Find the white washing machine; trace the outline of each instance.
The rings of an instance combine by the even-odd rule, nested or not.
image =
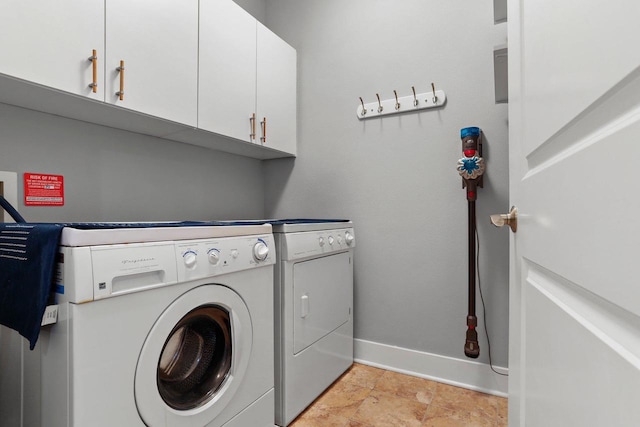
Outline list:
[[[334,381],[353,364],[353,251],[356,243],[352,221],[296,220],[272,221],[276,244],[277,260],[274,285],[275,311],[275,384],[276,400],[275,413],[277,426],[287,426]]]
[[[63,229],[57,281],[59,304],[58,323],[42,330],[37,346],[40,353],[40,381],[24,381],[24,420],[34,420],[24,425],[79,427],[118,426],[198,426],[223,427],[274,426],[273,284],[274,243],[270,224],[247,226],[211,226],[97,230]]]

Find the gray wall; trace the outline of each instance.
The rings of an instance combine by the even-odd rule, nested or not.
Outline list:
[[[480,125],[486,136],[487,176],[478,200],[481,269],[495,364],[507,365],[508,285],[508,238],[506,230],[492,229],[486,215],[508,210],[506,105],[493,104],[492,47],[506,42],[506,25],[493,26],[492,2],[417,0],[267,0],[265,9],[259,0],[236,0],[298,50],[298,159],[292,160],[258,161],[16,108],[0,105],[0,171],[35,172],[65,175],[66,206],[18,208],[31,221],[117,221],[312,216],[353,218],[358,240],[355,264],[355,325],[357,338],[463,359],[466,306],[466,203],[455,166],[460,153],[459,128]],[[427,91],[432,81],[447,93],[448,102],[444,109],[359,121],[355,114],[359,95],[371,103],[378,91],[383,99],[391,98],[394,89],[407,96],[413,84],[418,91]],[[486,342],[481,335],[482,361],[487,361]]]
[[[256,18],[256,19],[264,24],[266,21],[266,4],[264,0],[234,0],[235,4],[236,3]]]
[[[203,148],[141,135],[0,104],[0,170],[18,172],[19,202],[18,209],[28,221],[135,221],[166,220],[204,220],[230,218],[255,218],[264,216],[263,189],[260,161],[208,150]],[[61,207],[24,207],[23,202],[22,176],[24,172],[46,173],[64,175],[65,205]]]
[[[485,155],[488,170],[478,203],[481,275],[495,365],[507,366],[508,308],[508,232],[490,227],[487,215],[508,210],[507,106],[494,104],[492,47],[506,43],[506,25],[493,26],[492,2],[467,0],[452,2],[433,0],[267,0],[267,25],[298,50],[298,159],[265,162],[266,208],[267,216],[340,217],[354,219],[357,238],[355,266],[355,338],[464,359],[463,350],[467,304],[467,205],[455,164],[461,155],[459,132],[461,127],[480,126],[486,134]],[[446,92],[448,101],[444,109],[359,121],[355,114],[359,96],[372,103],[377,92],[383,100],[393,97],[394,88],[402,97],[411,94],[411,85],[419,92],[429,91],[431,82]],[[488,362],[486,339],[481,335],[481,361]]]

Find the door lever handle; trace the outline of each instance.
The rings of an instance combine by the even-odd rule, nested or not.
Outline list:
[[[517,230],[517,223],[518,211],[517,207],[513,206],[508,214],[498,214],[490,215],[490,219],[492,224],[497,227],[502,227],[508,225],[511,229],[511,231],[515,233]]]

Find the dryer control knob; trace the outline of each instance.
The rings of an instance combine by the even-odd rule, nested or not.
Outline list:
[[[333,245],[334,241],[334,238],[331,236],[329,236],[328,239],[328,243],[331,245]]]
[[[345,232],[345,241],[349,246],[353,244],[354,240],[354,236],[349,232]]]
[[[318,242],[320,247],[323,247],[325,243],[324,240],[324,238],[323,237],[319,237],[319,238]]]
[[[183,260],[186,267],[190,269],[195,267],[195,266],[197,262],[197,254],[192,251],[188,251],[183,254]]]
[[[269,249],[265,242],[260,239],[259,240],[254,246],[253,249],[253,255],[255,260],[258,261],[263,261],[267,259],[269,251]]]
[[[220,255],[219,250],[215,249],[211,249],[208,253],[208,259],[210,264],[213,265],[217,265],[220,259]]]

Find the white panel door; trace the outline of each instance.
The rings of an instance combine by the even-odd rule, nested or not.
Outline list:
[[[76,94],[100,100],[104,99],[103,71],[104,55],[104,0],[36,0],[30,1],[8,0],[0,0],[0,73]],[[95,94],[89,86],[93,80],[92,64],[88,59],[92,54],[93,49],[97,50],[99,84]]]
[[[203,129],[248,142],[260,141],[250,135],[258,125],[250,120],[256,111],[256,20],[239,6],[230,0],[200,1],[200,42],[198,127]]]
[[[640,199],[636,196],[637,160],[640,156],[640,58],[638,52],[640,4],[635,0],[561,2],[550,0],[514,0],[509,3],[509,39],[510,197],[520,214],[517,233],[511,235],[509,423],[513,426],[636,426],[640,421],[640,295],[637,273]]]
[[[197,120],[198,7],[198,0],[106,0],[106,68],[107,90],[104,101],[129,109],[195,127]],[[124,99],[120,100],[116,93],[120,91],[120,74],[117,70],[122,59],[124,63]]]
[[[295,49],[289,45],[260,23],[258,23],[257,36],[258,61],[257,96],[257,111],[259,122],[267,121],[261,125],[257,135],[261,138],[260,142],[265,146],[296,155],[296,98],[297,58]]]

